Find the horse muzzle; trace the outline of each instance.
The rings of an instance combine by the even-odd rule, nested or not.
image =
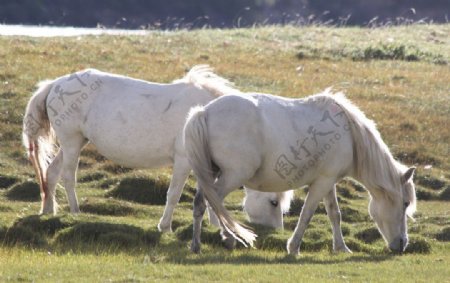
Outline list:
[[[401,237],[396,239],[389,244],[389,248],[392,252],[399,253],[403,253],[405,250],[408,243],[408,238],[406,237]]]

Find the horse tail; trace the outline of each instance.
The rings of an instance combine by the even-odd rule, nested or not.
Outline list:
[[[215,177],[208,139],[207,124],[207,114],[203,107],[199,106],[192,109],[189,114],[184,130],[184,143],[189,162],[197,178],[198,188],[204,192],[206,199],[218,218],[223,227],[235,238],[245,246],[249,245],[253,247],[253,243],[257,236],[250,230],[245,228],[233,219],[223,205],[217,193],[217,189],[215,183]]]
[[[27,150],[28,157],[33,166],[40,185],[41,197],[43,201],[48,196],[47,189],[48,191],[46,176],[46,172],[54,152],[55,137],[53,129],[50,123],[47,111],[46,102],[48,96],[53,85],[53,81],[43,81],[38,84],[38,89],[30,99],[27,105],[23,123],[23,134],[22,132],[23,143]]]

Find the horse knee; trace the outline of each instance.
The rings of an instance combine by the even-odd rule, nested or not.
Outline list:
[[[61,173],[63,156],[62,150],[60,150],[57,154],[56,156],[51,162],[48,167],[47,172],[47,178],[55,178],[59,177],[60,173]]]
[[[201,217],[203,216],[206,209],[206,204],[202,193],[197,192],[194,199],[194,207],[193,211],[194,217]]]
[[[74,187],[76,183],[76,176],[74,171],[65,169],[62,174],[62,180],[64,184],[65,189],[68,190],[73,190]]]
[[[338,209],[334,209],[336,210],[328,210],[327,213],[330,219],[336,220],[339,221],[341,220],[341,211]]]
[[[169,206],[176,206],[178,203],[180,199],[181,195],[181,189],[179,194],[177,191],[177,193],[171,192],[170,187],[166,198],[166,205]]]

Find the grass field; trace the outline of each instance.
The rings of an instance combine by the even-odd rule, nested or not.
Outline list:
[[[147,36],[90,36],[63,38],[0,37],[0,281],[51,282],[94,281],[134,282],[147,281],[308,282],[364,281],[383,282],[450,282],[450,127],[450,24],[444,25],[415,25],[372,29],[354,28],[272,26],[247,29],[155,32]],[[264,92],[290,97],[302,97],[319,92],[328,87],[343,91],[371,118],[377,122],[380,132],[396,158],[409,165],[417,166],[416,186],[419,203],[415,222],[409,221],[410,244],[405,255],[394,255],[388,252],[367,211],[368,193],[350,179],[339,183],[339,199],[342,212],[344,238],[354,254],[332,254],[331,249],[331,229],[323,207],[319,208],[306,232],[300,256],[286,256],[285,245],[295,225],[305,192],[298,190],[290,212],[285,218],[285,232],[253,226],[258,234],[257,249],[238,248],[231,253],[221,246],[218,230],[204,224],[202,255],[191,254],[188,248],[192,230],[192,200],[195,184],[194,178],[190,178],[174,217],[174,234],[160,234],[156,226],[164,208],[165,191],[171,175],[170,168],[150,171],[123,168],[103,159],[91,145],[82,152],[77,191],[83,213],[77,216],[70,215],[64,190],[59,186],[57,197],[61,207],[58,216],[36,216],[40,206],[38,187],[21,143],[21,126],[25,106],[38,81],[56,77],[88,67],[158,82],[169,82],[180,77],[194,64],[210,64],[218,73],[234,82],[239,89]],[[235,191],[226,200],[226,205],[239,220],[246,221],[241,211],[242,191]]]

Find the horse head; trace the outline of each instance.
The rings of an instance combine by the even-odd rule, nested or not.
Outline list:
[[[293,196],[293,191],[289,191],[278,193],[270,192],[262,193],[246,188],[246,196],[243,202],[244,210],[249,218],[250,222],[274,228],[283,228],[283,214],[289,211],[290,206]]]
[[[414,167],[412,167],[403,172],[399,177],[400,190],[371,190],[371,198],[369,206],[369,212],[390,249],[396,252],[402,252],[405,250],[408,243],[407,224],[407,216],[411,217],[415,211],[416,202],[415,195],[415,189],[413,181]],[[397,194],[389,193],[393,191],[397,191]]]

